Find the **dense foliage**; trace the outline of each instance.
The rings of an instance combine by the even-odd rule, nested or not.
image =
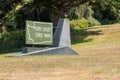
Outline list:
[[[78,7],[73,8],[68,11],[68,13],[67,17],[72,20],[73,19],[84,19],[88,20],[90,18],[91,20],[91,17],[96,19],[93,20],[95,20],[92,24],[98,20],[101,24],[108,24],[120,22],[120,2],[117,0],[94,0],[90,1],[90,2],[83,5],[81,5]]]
[[[115,23],[120,21],[120,2],[117,0],[96,0],[92,2],[91,1],[92,9],[93,9],[95,14],[94,17],[100,21],[100,22],[104,24]]]
[[[119,0],[0,0],[0,30],[1,32],[5,30],[9,31],[17,29],[21,29],[25,28],[25,20],[33,20],[40,21],[53,22],[55,27],[57,23],[57,22],[60,17],[67,17],[64,15],[66,15],[71,19],[81,19],[85,18],[85,19],[93,17],[94,18],[98,20],[102,23],[110,23],[119,22],[120,20],[120,2],[117,1]],[[88,2],[89,1],[91,2]],[[77,7],[78,6],[80,7]]]
[[[7,52],[5,51],[10,51],[19,50],[19,48],[21,48],[25,46],[25,31],[24,30],[20,31],[22,30],[17,31],[19,30],[15,31],[9,32],[0,33],[0,53]]]
[[[0,0],[0,26],[1,28],[6,27],[8,28],[6,29],[13,29],[20,28],[24,28],[25,23],[24,23],[26,19],[32,20],[45,21],[50,21],[56,24],[59,18],[64,16],[64,12],[68,9],[70,9],[72,7],[77,6],[84,3],[88,2],[90,0]]]
[[[87,2],[90,0],[0,0],[0,46],[0,53],[1,51],[2,50],[14,48],[17,48],[25,45],[25,39],[23,35],[26,35],[24,34],[25,24],[25,20],[33,20],[38,21],[53,22],[55,27],[57,23],[57,22],[60,17],[64,17],[64,13],[69,9],[72,7],[74,7]]]

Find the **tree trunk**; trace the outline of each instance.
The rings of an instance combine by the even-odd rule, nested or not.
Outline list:
[[[52,23],[53,21],[53,26],[56,27],[57,27],[58,22],[60,18],[64,18],[64,14],[63,13],[61,9],[61,11],[55,10],[51,10],[50,13],[50,19]]]

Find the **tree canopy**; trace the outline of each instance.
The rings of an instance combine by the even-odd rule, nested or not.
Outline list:
[[[9,27],[13,26],[14,28],[19,27],[19,28],[24,25],[26,24],[23,21],[27,19],[33,20],[37,20],[39,21],[41,20],[46,21],[50,21],[54,23],[57,23],[57,21],[59,18],[64,16],[64,12],[71,8],[71,7],[75,7],[81,5],[79,4],[83,4],[91,0],[0,0],[0,27]],[[46,18],[46,19],[44,18],[45,16]],[[47,14],[47,18],[46,16]],[[19,24],[20,23],[22,24]]]
[[[89,4],[94,12],[95,13],[94,17],[99,20],[102,21],[102,19],[108,19],[118,21],[119,19],[119,17],[118,17],[120,14],[119,15],[118,11],[120,8],[120,2],[117,1],[119,0],[0,0],[0,26],[1,30],[0,31],[2,31],[6,28],[11,29],[9,30],[18,28],[20,29],[25,27],[22,26],[25,26],[25,20],[31,20],[42,21],[46,21],[53,22],[55,27],[57,23],[57,22],[60,17],[65,17],[65,13],[69,10],[74,10],[73,8],[78,6],[89,2]],[[80,12],[80,8],[76,8],[77,11]],[[82,15],[84,14],[78,13],[76,14],[80,15]],[[85,14],[89,12],[85,12],[84,12]],[[91,9],[87,10],[89,11]],[[111,16],[113,17],[110,17]]]

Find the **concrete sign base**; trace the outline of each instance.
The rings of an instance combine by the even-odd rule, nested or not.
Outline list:
[[[70,48],[68,47],[53,47],[55,48],[51,48],[40,50],[35,51],[26,53],[22,53],[10,54],[9,57],[15,56],[13,57],[18,56],[23,56],[36,55],[77,55],[77,53]]]

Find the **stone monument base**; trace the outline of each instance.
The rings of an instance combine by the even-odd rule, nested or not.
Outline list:
[[[25,47],[23,48],[22,49],[22,53],[27,53],[40,50],[48,49],[49,47],[40,48],[38,47]]]
[[[21,56],[25,56],[38,55],[79,55],[77,53],[70,48],[68,47],[52,47],[54,48],[49,48],[41,50],[33,51],[34,52],[23,53],[19,53],[7,55],[10,57]]]

